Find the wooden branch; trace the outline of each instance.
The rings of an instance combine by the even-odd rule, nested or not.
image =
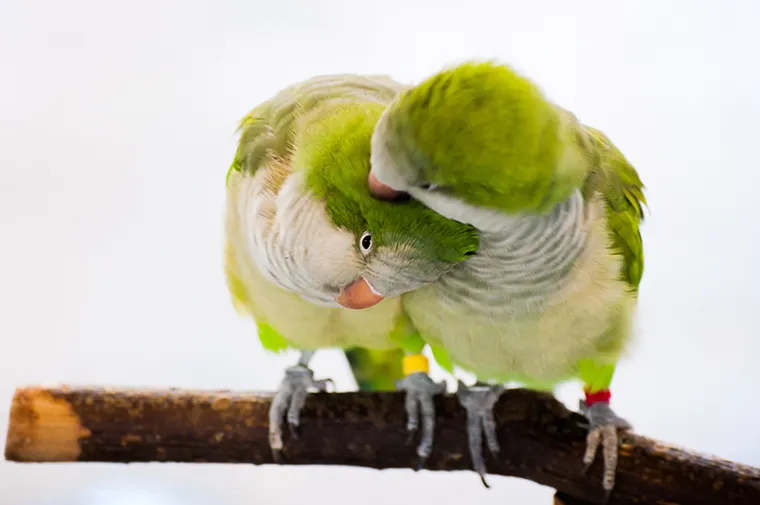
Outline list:
[[[268,444],[268,411],[272,394],[171,390],[159,391],[92,388],[18,388],[13,399],[5,455],[6,459],[19,462],[168,462],[273,464]],[[583,417],[569,411],[550,395],[518,389],[505,392],[495,409],[502,452],[498,462],[490,457],[487,464],[491,474],[522,477],[558,490],[554,502],[566,505],[602,503],[600,454],[587,475],[581,475],[586,423]],[[374,468],[410,468],[416,464],[415,447],[406,445],[404,398],[401,393],[320,393],[310,395],[303,410],[300,440],[286,439],[284,454],[287,464],[360,466]],[[760,505],[760,470],[679,449],[641,436],[626,433],[622,436],[616,488],[608,505]],[[453,395],[436,398],[437,418],[435,449],[425,468],[439,471],[470,470],[470,459],[466,444],[465,413]],[[474,473],[471,486],[482,485]]]
[[[561,492],[557,492],[554,496],[553,505],[595,505],[590,502],[572,497],[565,494]]]

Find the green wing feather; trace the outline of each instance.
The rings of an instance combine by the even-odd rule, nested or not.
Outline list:
[[[621,273],[622,279],[630,285],[633,292],[637,292],[643,274],[644,258],[642,240],[639,228],[644,216],[643,209],[646,204],[644,193],[644,185],[635,169],[607,137],[600,131],[584,125],[582,127],[590,143],[592,160],[592,168],[583,187],[584,198],[590,198],[594,192],[600,193],[606,205],[608,226],[615,252],[622,255],[624,259],[624,268]]]

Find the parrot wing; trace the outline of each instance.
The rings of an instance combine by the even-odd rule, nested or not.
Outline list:
[[[585,198],[590,198],[595,191],[602,196],[607,212],[607,223],[615,253],[623,255],[624,268],[621,274],[623,280],[628,283],[633,291],[637,292],[643,274],[644,257],[640,225],[644,218],[643,207],[647,205],[643,191],[644,186],[636,170],[607,137],[600,131],[591,127],[582,126],[591,145],[591,153],[594,158],[591,170],[582,189]]]

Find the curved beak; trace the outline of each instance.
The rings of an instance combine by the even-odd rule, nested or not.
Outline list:
[[[349,285],[341,289],[336,301],[345,308],[354,309],[365,309],[375,305],[384,299],[383,295],[379,294],[365,278],[361,277]]]
[[[368,182],[370,193],[376,198],[381,200],[392,201],[405,200],[409,198],[408,194],[404,192],[396,190],[378,180],[372,172],[370,171],[368,178]]]

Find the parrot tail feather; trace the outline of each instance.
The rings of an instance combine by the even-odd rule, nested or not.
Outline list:
[[[353,348],[345,350],[345,354],[360,391],[394,391],[396,382],[404,377],[402,366],[404,351],[400,349],[382,350],[374,350],[363,348]]]

